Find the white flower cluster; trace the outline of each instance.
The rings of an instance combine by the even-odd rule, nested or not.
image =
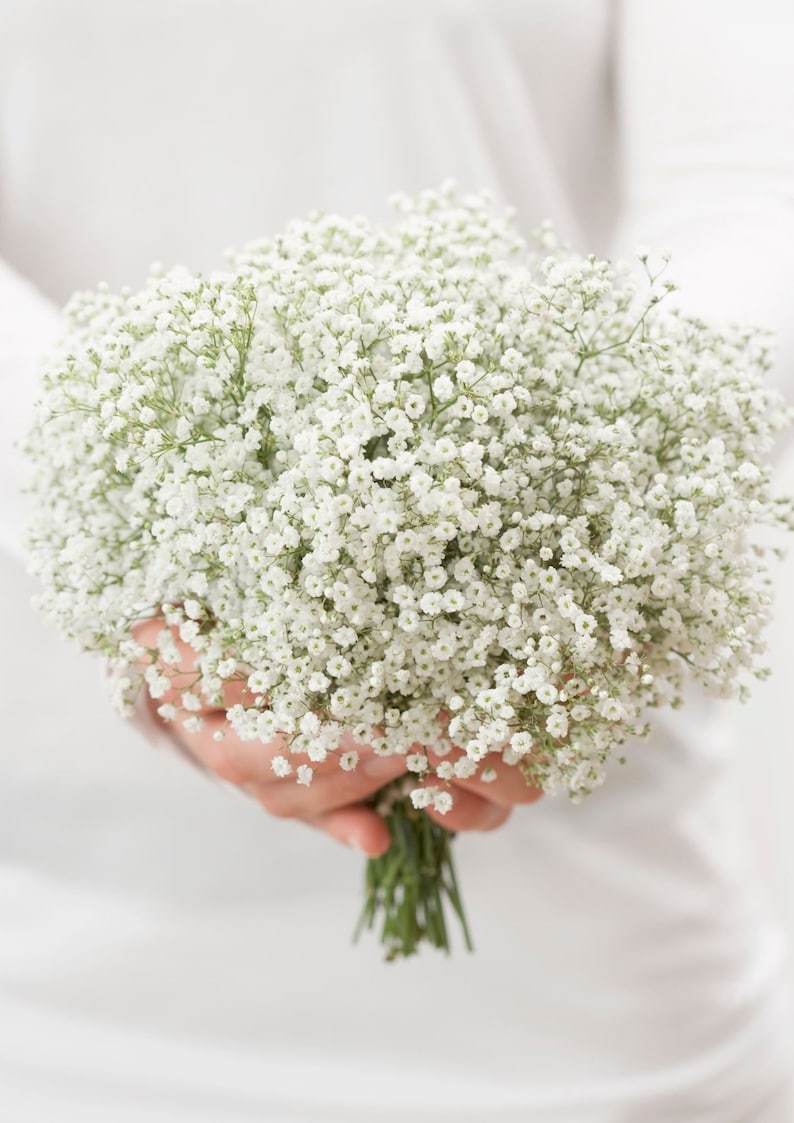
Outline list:
[[[232,271],[203,278],[181,270],[152,275],[143,292],[77,294],[68,307],[70,330],[51,361],[29,450],[35,462],[37,511],[30,535],[32,567],[44,585],[41,605],[66,634],[109,658],[120,704],[142,685],[130,628],[150,614],[162,615],[199,654],[195,684],[162,713],[198,729],[201,698],[218,703],[224,683],[246,683],[251,701],[230,706],[228,717],[240,737],[268,742],[282,730],[291,748],[273,767],[305,784],[329,753],[351,770],[357,757],[338,748],[345,728],[383,753],[410,753],[409,770],[426,780],[433,771],[417,743],[448,756],[450,741],[466,750],[465,758],[442,759],[431,795],[419,788],[415,800],[449,804],[448,780],[477,771],[491,779],[493,758],[518,765],[536,785],[582,794],[601,782],[609,752],[643,728],[642,709],[676,700],[687,677],[724,696],[742,691],[756,665],[770,602],[764,559],[747,542],[754,523],[790,521],[790,508],[772,501],[764,455],[788,417],[761,379],[769,364],[767,340],[750,330],[718,330],[658,306],[667,286],[645,263],[645,274],[568,251],[543,227],[533,248],[525,246],[486,195],[461,197],[447,188],[397,200],[398,218],[389,228],[317,213],[232,258]],[[162,630],[159,668],[144,675],[152,697],[163,696],[177,657],[170,631]]]

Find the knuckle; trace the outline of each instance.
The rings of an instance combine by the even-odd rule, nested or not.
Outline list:
[[[269,796],[261,798],[261,802],[269,814],[273,817],[279,819],[292,819],[297,817],[295,807],[292,805]]]
[[[243,767],[242,763],[226,750],[222,743],[217,744],[213,743],[205,750],[204,757],[205,763],[210,770],[221,779],[234,785],[242,786],[249,777],[247,769]]]
[[[287,778],[259,784],[259,801],[270,816],[280,819],[309,821],[317,810],[312,796]]]
[[[136,642],[147,647],[155,647],[156,645],[158,636],[164,625],[162,618],[158,617],[139,622],[131,627],[131,633]]]

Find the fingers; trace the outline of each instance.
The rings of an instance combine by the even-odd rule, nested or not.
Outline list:
[[[466,779],[455,778],[449,781],[454,806],[444,815],[428,807],[426,813],[437,822],[454,832],[471,830],[486,831],[495,829],[507,821],[515,806],[533,803],[543,795],[542,790],[529,785],[517,766],[504,764],[497,754],[493,754],[481,765],[478,774]],[[444,760],[453,763],[466,755],[463,749],[455,746],[444,758],[431,752],[427,755],[434,769]],[[425,783],[434,786],[438,781],[433,777],[428,777]]]
[[[279,777],[272,771],[272,759],[278,755],[290,756],[287,740],[282,734],[268,743],[242,741],[230,727],[222,709],[204,713],[204,726],[199,732],[190,732],[177,725],[167,726],[172,737],[218,777],[243,789],[275,817],[299,819],[326,831],[334,838],[374,855],[388,848],[388,830],[379,815],[363,803],[387,784],[405,773],[407,765],[403,756],[380,757],[368,745],[358,745],[359,761],[355,770],[348,772],[341,770],[333,753],[322,763],[313,764],[314,775],[309,786],[298,784],[294,775]],[[222,739],[215,739],[218,732],[224,733]]]
[[[393,780],[406,772],[405,757],[378,757],[370,753],[363,753],[355,770],[350,772],[341,771],[335,758],[330,758],[321,766],[317,766],[310,787],[298,785],[292,777],[280,778],[272,776],[263,782],[245,785],[246,789],[272,814],[278,817],[298,818],[315,821],[330,813],[368,799]]]
[[[204,766],[224,781],[242,787],[278,781],[272,770],[272,761],[275,756],[288,754],[289,750],[286,737],[279,733],[268,745],[257,741],[242,741],[230,726],[223,709],[206,709],[200,714],[204,722],[203,728],[195,732],[189,731],[176,722],[166,724],[166,728],[173,739],[200,761]]]
[[[157,617],[140,623],[132,629],[133,638],[143,646],[153,651],[158,650],[159,636],[164,629],[170,632],[179,657],[177,664],[166,664],[160,656],[154,660],[148,655],[139,661],[146,668],[154,661],[164,671],[172,684],[163,694],[152,700],[156,707],[165,704],[181,705],[183,692],[197,692],[199,652],[180,638],[176,627],[167,628],[162,618]],[[222,703],[226,709],[236,704],[252,705],[255,699],[242,679],[233,679],[222,683]],[[196,712],[205,713],[216,708],[205,704]]]
[[[333,753],[322,763],[311,764],[313,775],[310,786],[298,784],[294,775],[279,778],[271,769],[274,756],[290,756],[287,738],[281,734],[268,743],[241,741],[226,720],[225,708],[237,703],[251,704],[254,699],[242,681],[227,681],[223,688],[224,709],[205,704],[192,713],[203,720],[203,728],[193,731],[176,722],[165,725],[173,739],[217,777],[248,792],[271,816],[303,820],[343,843],[357,847],[373,857],[389,848],[389,829],[375,810],[364,803],[391,781],[407,773],[405,756],[380,757],[368,746],[358,745],[359,761],[356,769],[348,772],[341,770]],[[494,753],[495,764],[488,763],[490,783],[479,774],[466,780],[456,778],[450,782],[454,803],[447,815],[428,809],[429,816],[451,831],[493,830],[508,820],[514,806],[534,802],[543,792],[528,785],[517,767],[504,765]],[[151,702],[154,709],[166,702],[180,705],[182,692],[195,690],[199,655],[171,629],[180,664],[166,669],[172,685],[162,697]],[[134,636],[141,645],[153,651],[157,649],[159,636],[165,625],[161,619],[152,619],[135,626]],[[455,760],[466,754],[457,746],[445,758],[430,753],[431,765]],[[442,711],[441,724],[448,723],[449,715]],[[439,782],[429,776],[426,783]]]
[[[496,752],[481,764],[477,774],[467,779],[451,779],[453,797],[457,800],[457,792],[462,789],[490,802],[506,807],[536,802],[543,794],[542,790],[530,785],[517,766],[504,764]],[[443,760],[454,762],[467,754],[460,747],[455,747],[444,758],[432,753],[428,753],[430,761],[434,768]],[[483,775],[489,778],[483,780]]]
[[[389,830],[384,820],[371,808],[358,804],[332,810],[309,822],[343,844],[359,849],[371,857],[379,857],[388,850],[390,843]]]
[[[504,824],[513,812],[511,807],[498,804],[484,798],[456,783],[452,785],[453,806],[445,815],[430,808],[424,812],[445,828],[454,832],[475,830],[480,831],[490,831]]]
[[[462,788],[469,792],[498,805],[511,808],[515,806],[534,803],[542,797],[543,791],[531,785],[516,765],[506,765],[500,761],[496,764],[486,763],[485,775],[495,773],[495,779],[484,780],[481,773],[464,780],[452,780],[453,794],[457,799],[457,791]]]
[[[176,628],[169,629],[180,655],[179,666],[166,665],[160,657],[154,660],[160,668],[164,670],[171,681],[171,685],[167,691],[152,700],[156,706],[166,704],[180,704],[182,693],[191,689],[195,684],[197,677],[197,665],[199,654],[187,644],[180,640]],[[153,618],[135,626],[132,630],[132,634],[137,643],[151,650],[158,650],[159,635],[166,627],[162,618]],[[149,667],[153,661],[150,655],[139,659],[140,666]]]
[[[230,726],[222,709],[206,712],[203,729],[192,733],[175,724],[168,727],[172,736],[221,779],[244,788],[262,803],[270,813],[280,817],[312,818],[323,813],[369,797],[406,771],[405,757],[400,756],[380,757],[368,745],[356,745],[359,755],[358,767],[350,772],[342,771],[333,752],[322,763],[313,763],[303,756],[298,759],[312,767],[313,775],[310,785],[299,784],[294,774],[284,777],[277,776],[271,767],[275,756],[290,756],[288,738],[280,734],[266,744],[259,741],[242,741]],[[345,744],[346,750],[354,746],[351,742]]]

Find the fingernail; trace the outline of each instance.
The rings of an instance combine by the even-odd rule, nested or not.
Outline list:
[[[344,841],[348,846],[361,852],[364,852],[364,848],[359,837],[356,833],[351,833],[344,836]]]
[[[405,758],[393,756],[373,756],[364,757],[360,762],[360,766],[367,777],[374,779],[390,779],[400,774],[405,768]]]

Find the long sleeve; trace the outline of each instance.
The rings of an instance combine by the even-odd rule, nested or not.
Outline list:
[[[28,429],[37,389],[37,369],[39,357],[61,330],[62,321],[58,309],[29,282],[17,274],[0,259],[0,399],[2,403],[2,416],[0,420],[0,548],[16,556],[21,557],[21,539],[24,521],[24,497],[22,493],[25,473],[24,460],[18,445]]]
[[[733,319],[772,328],[778,335],[779,349],[773,377],[776,384],[794,400],[794,71],[791,52],[794,41],[794,5],[782,0],[699,0],[695,5],[682,0],[624,0],[617,13],[616,91],[622,149],[621,216],[614,246],[615,255],[627,256],[638,243],[672,250],[671,277],[681,286],[676,298],[686,310],[725,321]]]
[[[625,0],[620,11],[617,51],[617,93],[623,140],[622,212],[614,251],[624,257],[639,243],[672,249],[670,275],[681,286],[674,299],[687,311],[724,321],[756,322],[777,332],[778,350],[771,380],[794,402],[794,33],[794,6],[787,0],[727,0]],[[769,681],[755,686],[750,704],[734,709],[731,719],[742,749],[736,760],[742,804],[751,824],[755,866],[790,928],[794,910],[791,815],[788,794],[794,774],[784,731],[790,722],[791,617],[794,607],[791,553],[786,563],[775,569],[776,609],[766,661],[775,670]],[[794,459],[789,438],[786,457],[777,466],[780,493],[794,492]]]

